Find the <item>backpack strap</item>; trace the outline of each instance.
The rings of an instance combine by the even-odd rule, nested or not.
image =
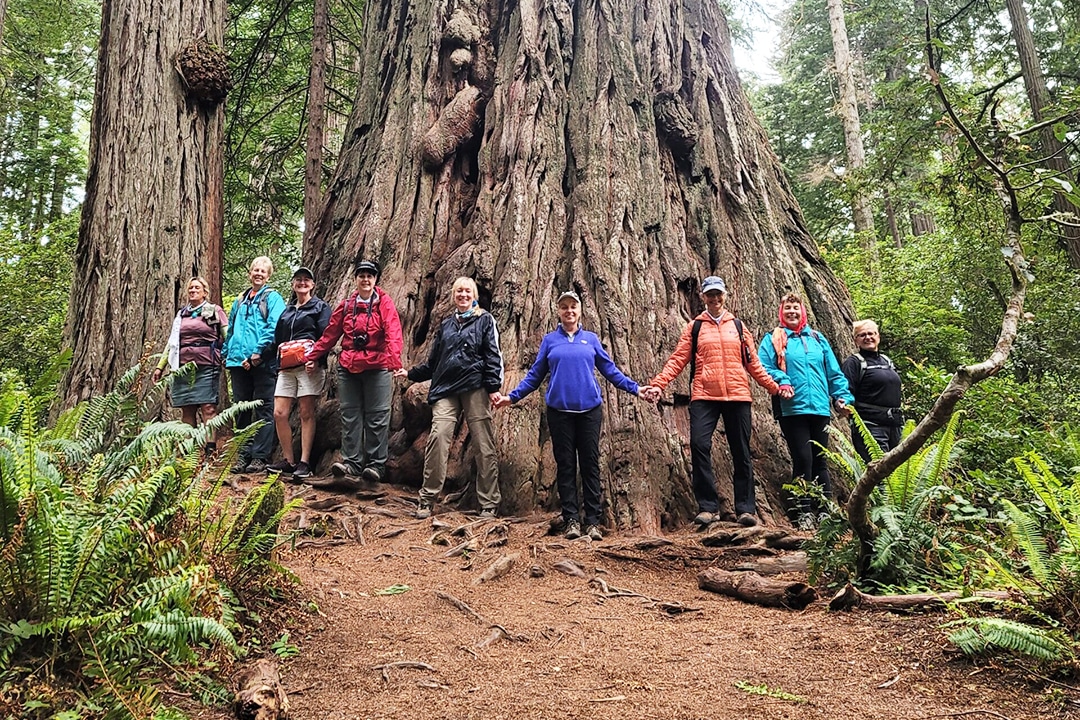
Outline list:
[[[744,368],[751,363],[751,355],[744,336],[744,327],[742,321],[735,316],[734,321],[739,338],[741,349],[741,357]]]
[[[260,297],[259,304],[259,310],[265,323],[268,319],[269,315],[268,300],[268,292],[264,289]]]
[[[689,378],[691,393],[694,378],[696,371],[696,355],[698,343],[698,339],[703,320],[693,320],[691,339],[691,350]]]

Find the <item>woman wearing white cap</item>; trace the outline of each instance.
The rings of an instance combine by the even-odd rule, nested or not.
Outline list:
[[[580,323],[580,298],[574,291],[565,291],[557,299],[559,326],[543,338],[535,361],[526,376],[508,396],[500,396],[495,403],[498,408],[517,402],[538,388],[543,380],[550,374],[545,400],[548,423],[557,470],[557,485],[560,497],[566,539],[575,539],[582,536],[576,477],[580,468],[584,501],[585,532],[593,540],[601,540],[602,490],[599,467],[599,440],[602,422],[602,396],[595,374],[597,370],[618,389],[636,395],[640,394],[638,384],[623,374],[611,359],[595,334],[583,329]]]
[[[706,309],[686,325],[675,349],[658,375],[652,379],[645,396],[656,400],[665,387],[677,377],[686,366],[690,365],[690,436],[692,471],[692,485],[699,511],[694,521],[706,526],[718,518],[719,503],[712,463],[712,438],[721,417],[732,457],[735,519],[743,526],[757,525],[755,490],[750,450],[752,398],[748,375],[772,395],[790,397],[791,387],[782,387],[770,377],[753,351],[754,338],[741,321],[725,308],[726,287],[721,277],[709,276],[702,281],[701,296]]]
[[[292,475],[294,481],[311,477],[310,456],[315,436],[315,411],[318,398],[322,394],[326,370],[326,359],[306,364],[305,356],[321,336],[329,323],[331,310],[326,302],[314,295],[315,281],[312,271],[306,267],[299,267],[292,276],[293,295],[279,319],[275,331],[275,342],[279,365],[275,394],[274,421],[283,456],[282,460],[267,467],[269,471]],[[301,424],[301,454],[299,462],[294,462],[295,456],[289,419],[294,397],[298,400]]]

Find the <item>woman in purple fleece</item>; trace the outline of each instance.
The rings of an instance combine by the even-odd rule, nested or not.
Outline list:
[[[527,375],[509,395],[499,397],[495,403],[498,408],[517,402],[538,388],[546,376],[550,375],[545,401],[554,457],[557,468],[557,486],[560,497],[566,539],[575,539],[582,536],[576,478],[580,467],[584,500],[585,533],[593,540],[601,540],[601,486],[599,464],[599,440],[602,422],[602,396],[594,371],[597,370],[617,388],[635,395],[639,394],[639,385],[623,374],[605,351],[594,333],[584,330],[580,324],[580,297],[573,290],[560,294],[557,302],[560,325],[544,337],[535,360]]]

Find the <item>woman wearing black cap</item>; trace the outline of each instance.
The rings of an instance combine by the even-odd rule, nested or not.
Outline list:
[[[293,296],[278,320],[275,330],[275,340],[279,365],[274,402],[274,422],[283,456],[282,460],[269,466],[268,471],[291,475],[297,481],[311,476],[310,457],[315,431],[315,411],[318,398],[322,393],[325,377],[325,358],[318,363],[306,363],[305,357],[328,326],[331,310],[326,302],[314,295],[315,279],[310,269],[301,266],[292,275]],[[294,398],[298,399],[301,424],[301,455],[299,463],[294,462],[295,456],[289,419]]]
[[[388,453],[388,442],[393,381],[392,372],[402,368],[403,339],[399,315],[390,296],[376,284],[380,269],[374,261],[364,260],[355,266],[356,291],[340,303],[333,311],[325,331],[305,359],[310,363],[323,359],[341,337],[337,388],[343,425],[341,443],[342,461],[334,464],[331,469],[336,478],[342,479],[359,475],[371,483],[383,479]]]

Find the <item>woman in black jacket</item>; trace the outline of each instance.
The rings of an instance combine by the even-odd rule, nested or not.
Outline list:
[[[424,482],[419,494],[419,506],[416,516],[420,519],[430,517],[435,500],[443,488],[449,448],[459,416],[464,412],[472,441],[478,445],[479,465],[477,479],[477,494],[481,509],[481,517],[494,517],[501,498],[498,482],[497,455],[493,434],[491,404],[497,397],[503,381],[502,361],[495,322],[491,315],[477,305],[477,285],[471,278],[461,277],[454,281],[451,296],[456,312],[441,324],[432,342],[428,361],[406,372],[402,370],[395,375],[405,375],[414,382],[431,380],[427,401],[433,406],[432,426],[425,451]]]
[[[871,320],[860,320],[853,324],[853,334],[858,352],[843,361],[842,368],[855,399],[854,407],[883,452],[887,452],[899,444],[904,420],[901,408],[901,380],[891,359],[879,351],[880,334],[877,324]],[[855,449],[865,462],[869,463],[871,458],[870,452],[856,426],[852,421],[852,441]]]
[[[314,295],[315,280],[312,271],[305,267],[300,267],[294,273],[292,279],[293,297],[281,315],[275,328],[275,343],[279,366],[274,405],[274,421],[283,456],[282,460],[269,466],[268,471],[291,475],[295,481],[311,477],[310,457],[315,431],[315,411],[318,398],[322,394],[326,370],[326,361],[305,363],[305,354],[321,336],[329,322],[331,310],[327,303]],[[298,463],[294,462],[295,455],[289,419],[294,398],[298,399],[301,424],[301,457]]]

